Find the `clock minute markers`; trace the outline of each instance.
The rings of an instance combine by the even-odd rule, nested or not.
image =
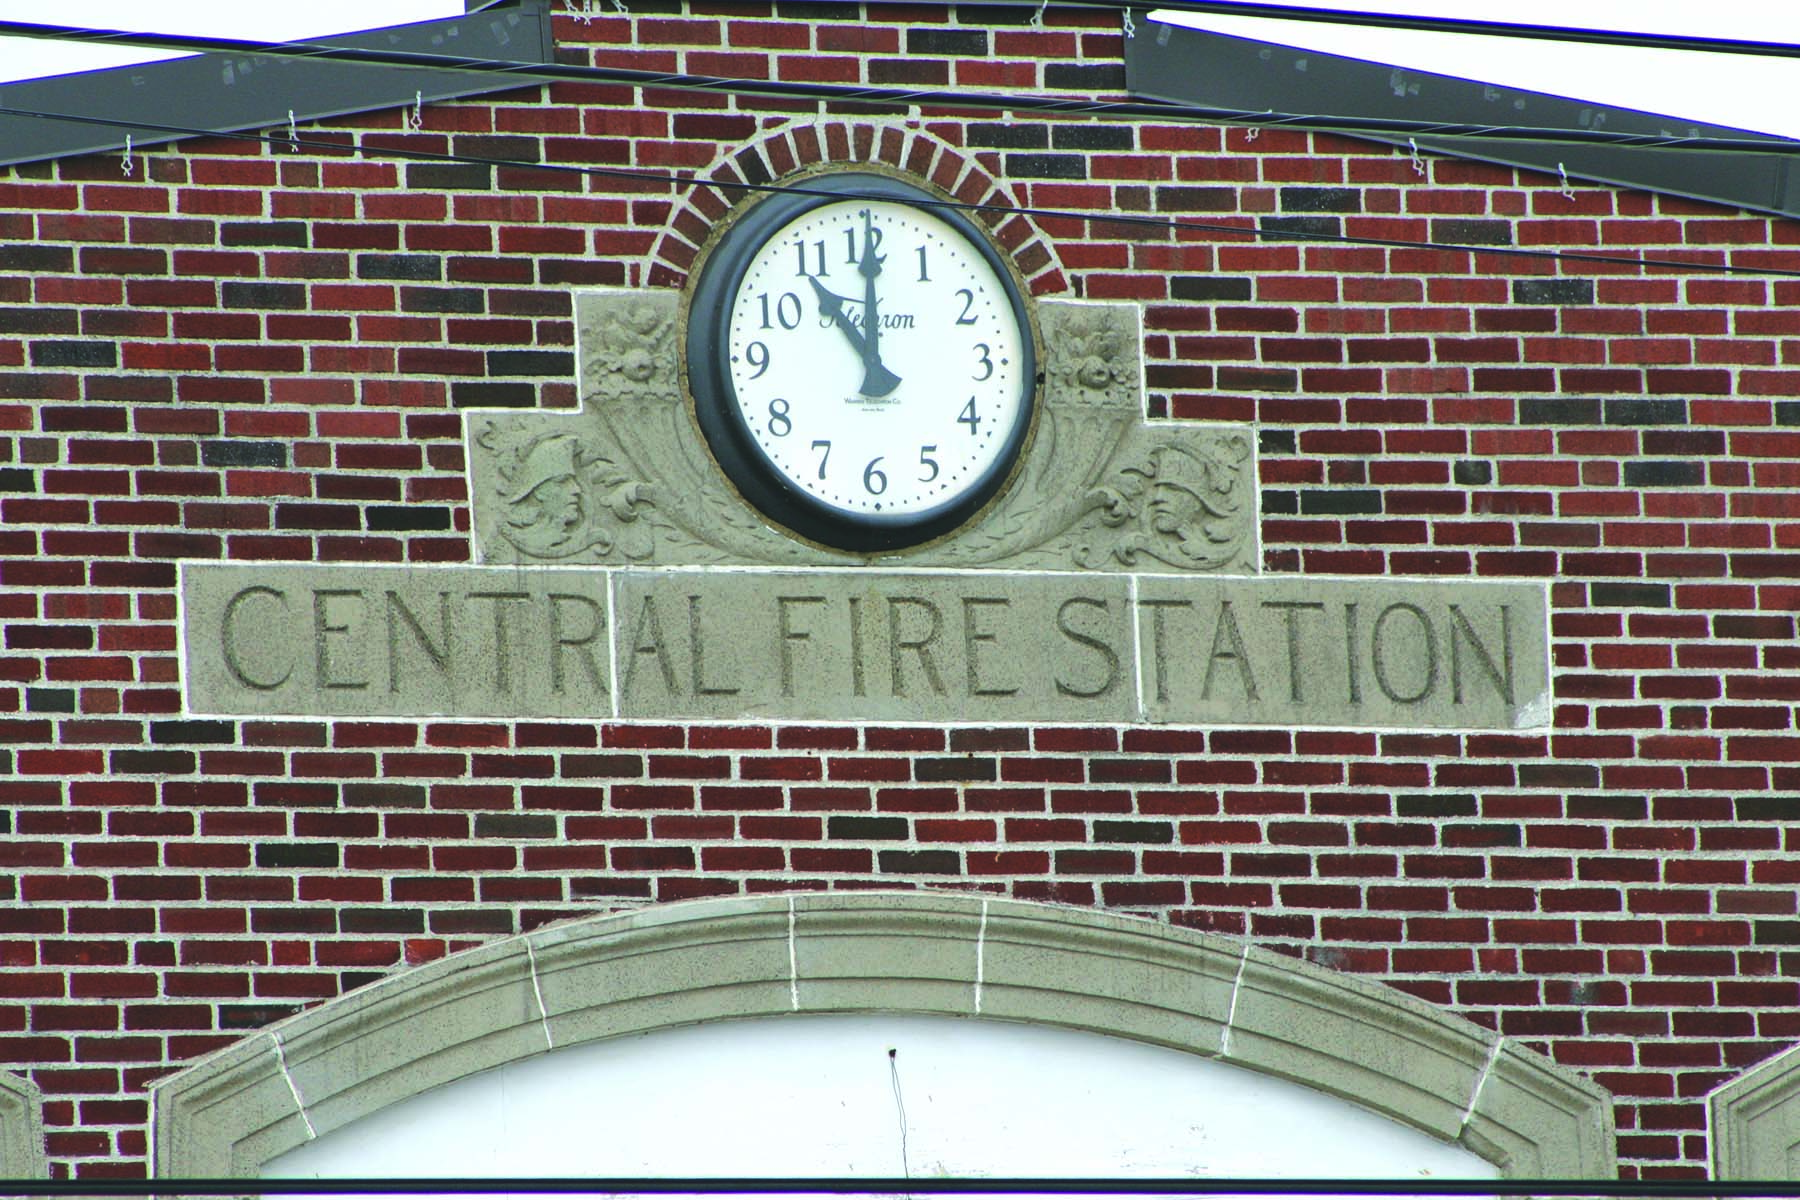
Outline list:
[[[1030,421],[1031,396],[1018,393],[1019,334],[1030,311],[1011,294],[1004,259],[983,242],[983,230],[914,203],[912,191],[881,176],[845,174],[842,200],[766,200],[747,210],[703,260],[691,312],[711,324],[689,328],[689,358],[703,361],[708,332],[729,330],[730,354],[712,342],[712,372],[693,371],[696,416],[724,472],[777,527],[828,546],[859,550],[913,545],[954,528],[996,491]],[[854,376],[847,354],[863,368]]]

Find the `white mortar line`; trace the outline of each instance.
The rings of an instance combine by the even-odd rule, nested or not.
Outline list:
[[[619,644],[619,627],[617,623],[617,609],[618,572],[608,570],[606,580],[606,619],[608,623],[609,695],[611,714],[615,720],[620,717],[622,684],[618,672]]]
[[[1141,613],[1139,602],[1139,574],[1133,573],[1126,577],[1128,590],[1128,606],[1127,619],[1134,664],[1136,719],[1141,723],[1147,719],[1146,688],[1147,684],[1140,627]]]
[[[547,1009],[542,992],[535,951],[532,941],[528,937],[525,942],[533,991],[540,1015],[540,1022],[546,1039],[547,1049],[554,1049],[554,1040],[548,1021]]]
[[[791,1007],[793,1011],[799,1011],[800,1005],[798,986],[797,952],[796,941],[796,917],[794,896],[790,895],[788,899],[788,948],[790,971],[790,991]]]
[[[174,599],[175,607],[174,627],[176,634],[175,656],[181,678],[179,689],[181,715],[192,716],[191,701],[193,671],[187,653],[187,628],[189,623],[185,600],[189,592],[188,580],[190,572],[188,561],[178,563],[178,573]]]
[[[1232,1030],[1234,1026],[1239,997],[1248,960],[1249,944],[1244,942],[1241,947],[1239,965],[1235,977],[1224,1029],[1221,1037],[1220,1058],[1229,1057]]]
[[[1481,1073],[1476,1082],[1459,1126],[1459,1135],[1465,1131],[1474,1114],[1483,1090],[1505,1043],[1506,1038],[1497,1036],[1491,1047]]]
[[[273,1044],[282,1076],[290,1091],[306,1130],[308,1140],[315,1140],[317,1135],[306,1109],[306,1105],[287,1063],[284,1047],[278,1034],[271,1030],[270,1037]]]
[[[989,900],[983,899],[981,903],[981,914],[976,947],[976,962],[974,984],[974,1014],[980,1015],[982,1008],[982,997],[984,982],[985,952],[985,939],[989,909]]]

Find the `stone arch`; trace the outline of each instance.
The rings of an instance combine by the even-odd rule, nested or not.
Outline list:
[[[827,166],[883,165],[926,181],[951,199],[978,206],[968,215],[985,226],[1011,260],[1032,294],[1039,296],[1067,291],[1067,282],[1053,248],[1028,214],[1019,211],[1017,198],[968,153],[913,123],[887,124],[831,120],[788,123],[721,157],[704,173],[705,182],[688,188],[652,251],[647,282],[652,287],[680,288],[717,223],[747,194],[743,185],[769,184],[806,170]]]
[[[0,1179],[35,1179],[47,1177],[47,1168],[41,1110],[41,1096],[36,1087],[24,1078],[0,1071]]]
[[[694,901],[569,922],[494,943],[401,973],[303,1013],[207,1057],[152,1086],[155,1171],[165,1177],[247,1176],[284,1151],[428,1089],[552,1049],[709,1021],[806,1013],[920,1013],[1050,1025],[1165,1046],[1303,1084],[1472,1151],[1509,1177],[1608,1178],[1616,1174],[1610,1098],[1602,1088],[1506,1039],[1399,992],[1217,936],[1087,910],[930,892],[817,894]]]
[[[1756,1065],[1718,1087],[1708,1096],[1708,1113],[1715,1180],[1800,1179],[1800,1045],[1795,1045]]]

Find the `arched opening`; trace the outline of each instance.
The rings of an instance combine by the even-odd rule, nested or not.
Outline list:
[[[1020,1170],[1015,1159],[974,1157],[953,1125],[966,1098],[985,1086],[993,1105],[1033,1119],[1066,1121],[1150,1076],[1196,1106],[1223,1098],[1347,1138],[1391,1144],[1395,1157],[1368,1160],[1369,1174],[1456,1173],[1456,1162],[1512,1177],[1606,1178],[1614,1174],[1609,1097],[1597,1086],[1491,1033],[1402,994],[1224,939],[1089,911],[938,893],[864,893],[699,901],[552,926],[401,974],[274,1026],[155,1085],[156,1173],[169,1176],[253,1175],[275,1167],[333,1174],[372,1169],[354,1146],[394,1139],[397,1120],[440,1145],[480,1106],[566,1104],[573,1088],[593,1107],[650,1109],[632,1093],[600,1094],[697,1058],[725,1073],[711,1083],[741,1110],[765,1104],[758,1087],[779,1067],[802,1106],[786,1116],[802,1132],[849,1120],[837,1152],[793,1161],[818,1139],[803,1137],[785,1159],[720,1159],[721,1170],[792,1175],[911,1170],[915,1127],[920,1169],[998,1175]],[[1208,1152],[1206,1130],[1229,1137],[1229,1116],[1134,1132],[1147,1173],[1235,1174],[1259,1161],[1250,1145]],[[1059,1060],[1089,1093],[1058,1109],[1031,1079],[1046,1057]],[[569,1171],[594,1175],[634,1160],[590,1157]],[[821,1056],[797,1073],[795,1060],[810,1031]],[[644,1160],[635,1171],[707,1174],[691,1157],[681,1172]],[[544,1174],[544,1164],[498,1167],[484,1174]],[[1319,1173],[1289,1155],[1287,1175]],[[896,1164],[900,1129],[907,1129],[908,1160]],[[1121,1133],[1092,1145],[1117,1152]]]

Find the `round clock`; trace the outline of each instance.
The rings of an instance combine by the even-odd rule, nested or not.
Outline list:
[[[716,459],[742,495],[774,523],[815,542],[859,553],[899,549],[937,538],[966,522],[1004,486],[1028,438],[1037,386],[1036,350],[1029,309],[1009,265],[974,223],[923,189],[884,175],[858,172],[813,177],[755,203],[716,240],[698,272],[688,310],[686,366],[697,421]]]

